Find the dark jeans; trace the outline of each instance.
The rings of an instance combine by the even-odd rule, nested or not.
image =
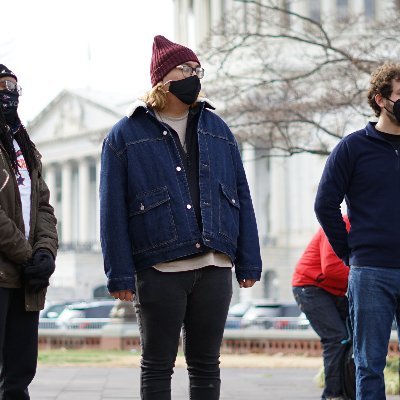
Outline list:
[[[39,312],[29,312],[25,311],[25,300],[24,289],[12,289],[0,287],[0,346],[1,350],[0,357],[0,400],[26,400],[30,399],[28,391],[28,387],[34,377],[36,372],[38,349],[38,324]]]
[[[325,377],[325,387],[321,398],[342,396],[342,377],[344,361],[344,354],[347,347],[340,342],[348,337],[345,321],[349,314],[349,310],[347,297],[343,296],[335,296],[320,288],[313,286],[306,286],[302,287],[293,287],[293,291],[296,301],[309,320],[312,327],[320,337],[323,349],[323,354]]]
[[[136,310],[140,327],[142,354],[141,367],[141,398],[145,400],[171,400],[171,380],[179,343],[181,328],[183,332],[183,346],[188,368],[191,400],[218,400],[220,393],[220,380],[219,357],[225,322],[232,294],[232,273],[230,268],[222,268],[209,266],[198,270],[181,272],[160,272],[153,268],[138,272],[136,278]]]
[[[400,318],[400,268],[389,268],[365,266],[352,266],[350,270],[348,292],[350,307],[350,314],[354,331],[353,343],[356,368],[356,380],[357,400],[386,400],[385,389],[384,372],[393,319],[395,315],[399,326]]]

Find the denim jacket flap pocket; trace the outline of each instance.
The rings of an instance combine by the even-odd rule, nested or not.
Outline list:
[[[240,209],[240,205],[237,193],[226,185],[221,183],[220,185],[221,185],[222,192],[225,196],[229,203],[233,206],[239,209]]]
[[[170,200],[169,193],[167,187],[163,187],[149,192],[142,193],[136,196],[136,197],[133,201],[130,206],[129,215],[131,216],[145,213],[150,210],[161,205],[162,204]]]
[[[239,199],[236,191],[232,189],[228,186],[222,183],[220,184],[221,190],[219,205],[219,233],[230,242],[236,246],[239,233],[239,222],[240,208]]]
[[[164,186],[150,191],[138,194],[132,201],[129,208],[129,230],[132,243],[133,254],[137,254],[166,245],[177,240],[177,232],[171,206],[171,201],[168,188]]]

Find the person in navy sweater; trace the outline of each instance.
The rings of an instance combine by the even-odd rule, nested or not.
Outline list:
[[[385,365],[393,318],[399,316],[400,308],[400,153],[400,64],[386,63],[372,72],[368,94],[368,102],[378,118],[378,122],[369,122],[364,129],[359,130],[344,137],[334,149],[328,159],[322,175],[315,202],[315,213],[335,252],[350,267],[348,290],[350,317],[354,333],[354,354],[356,369],[357,400],[378,400],[385,399],[385,386],[383,372]],[[342,218],[340,206],[344,198],[346,202],[351,228],[349,234]]]

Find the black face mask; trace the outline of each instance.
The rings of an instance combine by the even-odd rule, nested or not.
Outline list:
[[[11,92],[7,90],[0,90],[0,106],[4,116],[7,122],[15,120],[15,119],[17,115],[17,110],[19,102],[19,96],[17,92]]]
[[[385,108],[386,110],[394,115],[398,123],[400,123],[400,99],[396,101],[395,102],[388,98],[385,98],[388,100],[393,103],[393,111],[388,110]]]
[[[193,104],[196,100],[199,94],[201,89],[201,85],[200,80],[197,76],[193,75],[193,76],[180,80],[170,82],[169,91],[185,104],[189,105]]]

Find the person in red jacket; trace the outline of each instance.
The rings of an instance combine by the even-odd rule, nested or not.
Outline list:
[[[322,228],[320,228],[307,246],[296,266],[292,280],[293,292],[296,302],[307,317],[312,327],[320,337],[323,349],[323,354],[325,377],[325,385],[321,400],[333,399],[338,400],[344,399],[342,392],[342,377],[343,359],[346,348],[342,343],[348,336],[348,331],[346,325],[346,320],[349,314],[348,301],[346,295],[348,280],[349,269],[334,252]],[[348,232],[350,228],[348,217],[343,216]]]

